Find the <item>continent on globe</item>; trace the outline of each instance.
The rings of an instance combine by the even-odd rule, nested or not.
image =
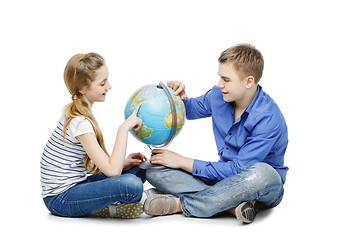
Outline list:
[[[142,126],[139,131],[135,134],[134,130],[131,130],[131,134],[140,141],[146,144],[157,146],[164,144],[169,138],[171,134],[172,122],[172,115],[171,104],[168,97],[163,89],[157,85],[147,85],[137,90],[130,98],[125,107],[125,120],[129,117],[139,103],[142,103],[137,115],[143,122]],[[185,115],[185,107],[183,102],[179,96],[175,96],[173,90],[167,87],[173,99],[176,109],[177,123],[175,137],[180,131],[184,125]]]

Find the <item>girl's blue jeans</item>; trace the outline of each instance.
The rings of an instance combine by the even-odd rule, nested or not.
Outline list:
[[[175,196],[179,197],[182,210],[186,216],[203,217],[209,217],[238,206],[241,202],[255,200],[257,200],[256,207],[260,209],[276,207],[281,202],[284,190],[282,181],[278,173],[269,165],[265,163],[256,163],[244,169],[239,173],[217,182],[213,182],[206,179],[195,177],[184,171],[171,168],[147,170],[146,175],[147,180],[155,187],[162,192],[171,194]]]
[[[132,203],[140,201],[143,191],[143,182],[145,182],[145,171],[136,167],[135,167],[119,176],[107,178],[105,174],[97,174],[89,176],[86,180],[77,184],[61,194],[54,196],[50,196],[43,199],[46,206],[52,214],[63,216],[70,217],[80,217],[89,214],[94,211],[105,207],[113,203],[119,202],[126,203]]]

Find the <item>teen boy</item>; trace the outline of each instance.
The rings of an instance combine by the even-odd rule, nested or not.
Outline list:
[[[185,86],[180,82],[174,81],[168,82],[168,86],[174,89],[176,93],[182,98],[186,107],[186,119],[195,119],[207,117],[212,117],[214,135],[220,160],[216,162],[204,161],[183,156],[168,150],[153,150],[154,155],[149,161],[154,164],[158,164],[168,167],[161,170],[147,170],[147,180],[160,191],[167,194],[156,194],[151,196],[145,201],[144,212],[152,216],[172,214],[182,211],[186,216],[203,217],[209,217],[224,211],[232,212],[239,220],[245,223],[251,223],[260,209],[276,207],[281,201],[284,191],[283,187],[288,169],[284,164],[284,156],[288,142],[287,126],[281,111],[274,101],[266,94],[258,83],[262,76],[264,61],[261,53],[253,46],[246,44],[239,44],[224,51],[219,58],[219,72],[220,79],[217,85],[202,96],[195,98],[188,98],[185,91]]]

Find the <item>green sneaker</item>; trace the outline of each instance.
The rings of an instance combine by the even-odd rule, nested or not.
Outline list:
[[[104,208],[94,211],[91,215],[104,218],[112,218],[131,219],[136,218],[142,214],[143,212],[143,204],[142,204],[138,202],[136,203],[126,204],[118,203],[112,204]]]

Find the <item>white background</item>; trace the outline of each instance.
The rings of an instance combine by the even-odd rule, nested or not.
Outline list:
[[[359,70],[360,39],[358,31],[360,20],[357,1],[185,1],[63,1],[14,1],[0,2],[1,134],[1,200],[2,235],[14,239],[25,234],[43,239],[83,238],[96,239],[153,238],[190,237],[194,239],[251,238],[337,237],[356,238],[359,212],[358,176],[359,160]],[[210,219],[187,218],[181,215],[152,218],[146,216],[133,220],[83,218],[79,219],[60,218],[49,214],[42,201],[39,172],[39,162],[43,148],[58,120],[62,108],[71,100],[62,78],[65,64],[73,54],[95,51],[104,56],[108,65],[112,87],[105,102],[94,105],[93,111],[103,131],[107,148],[111,153],[117,128],[122,123],[124,106],[132,93],[141,86],[169,80],[184,81],[189,96],[200,96],[218,82],[217,59],[221,52],[232,45],[245,42],[254,44],[263,54],[265,61],[264,73],[260,83],[265,91],[278,103],[286,119],[289,130],[289,145],[285,158],[289,169],[283,202],[275,209],[264,212],[251,225],[243,225],[230,216],[223,215]],[[181,133],[168,148],[189,157],[217,161],[217,154],[210,118],[196,121],[187,121]],[[150,156],[148,148],[129,135],[128,153],[138,151]]]

